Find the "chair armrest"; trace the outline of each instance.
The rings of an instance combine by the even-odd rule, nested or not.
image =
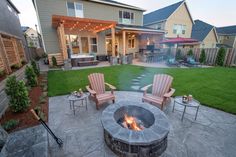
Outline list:
[[[95,95],[96,95],[96,92],[93,90],[88,86],[86,86],[86,88],[90,94]]]
[[[110,89],[115,90],[116,90],[116,87],[110,84],[105,82],[105,86],[106,84]]]
[[[140,89],[143,91],[146,91],[154,84],[151,84],[146,86]]]
[[[169,92],[165,94],[164,93],[164,97],[169,98],[170,97],[174,94],[175,90],[176,89],[171,88]]]

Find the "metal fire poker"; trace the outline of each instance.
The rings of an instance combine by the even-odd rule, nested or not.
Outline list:
[[[60,147],[64,146],[63,145],[63,141],[55,135],[45,122],[36,114],[35,110],[32,109],[30,110],[34,116],[44,127],[47,131],[55,140],[59,146]]]

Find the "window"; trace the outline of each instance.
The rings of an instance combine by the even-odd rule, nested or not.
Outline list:
[[[135,36],[133,35],[131,36],[129,36],[128,39],[128,48],[131,49],[135,48]]]
[[[134,13],[133,12],[123,11],[119,11],[119,23],[126,24],[134,24]]]
[[[186,25],[176,24],[174,24],[173,29],[173,33],[178,35],[181,34],[185,34],[186,32]]]
[[[79,17],[83,18],[84,17],[83,12],[83,4],[81,3],[73,2],[75,3],[71,2],[67,2],[67,8],[68,16],[72,16]]]
[[[90,44],[91,52],[95,52],[96,54],[97,50],[97,38],[95,37],[91,37],[90,40]]]

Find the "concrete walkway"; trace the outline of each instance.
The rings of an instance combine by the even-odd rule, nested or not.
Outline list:
[[[176,105],[176,109],[181,111],[172,112],[172,103],[166,107],[165,112],[170,120],[171,128],[168,138],[168,147],[162,157],[233,157],[236,153],[236,116],[217,110],[203,106],[200,106],[199,114],[196,122],[194,119],[195,110],[189,108],[182,123],[181,118],[183,108]],[[75,116],[70,109],[69,104],[67,100],[67,96],[59,96],[49,98],[49,126],[55,131],[57,135],[63,139],[65,145],[60,150],[52,138],[49,139],[49,154],[53,157],[115,157],[116,155],[104,144],[103,131],[100,120],[102,111],[103,111],[107,104],[97,112],[94,102],[90,102],[88,106],[88,112],[85,108],[79,108]],[[142,93],[134,92],[116,92],[116,97],[117,101],[128,101],[139,102],[141,101]]]

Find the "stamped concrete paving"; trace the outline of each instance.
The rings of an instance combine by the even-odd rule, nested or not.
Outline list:
[[[181,122],[181,116],[183,108],[176,106],[176,109],[181,111],[172,112],[172,104],[170,104],[165,111],[170,122],[171,128],[168,138],[168,147],[166,151],[161,157],[233,157],[236,153],[236,116],[227,113],[203,106],[200,107],[198,118],[195,122],[194,119],[195,109],[188,109],[183,122]],[[59,96],[57,97],[53,97],[49,99],[49,125],[56,133],[59,136],[63,139],[64,145],[62,149],[59,149],[55,142],[50,137],[49,142],[49,152],[52,157],[116,157],[103,142],[103,132],[100,119],[102,112],[106,106],[106,105],[98,111],[95,108],[95,104],[91,101],[88,106],[88,112],[85,108],[79,108],[74,117],[67,101],[66,96]],[[123,101],[127,100],[137,102],[141,102],[142,93],[132,92],[116,92],[116,97],[117,101]]]

